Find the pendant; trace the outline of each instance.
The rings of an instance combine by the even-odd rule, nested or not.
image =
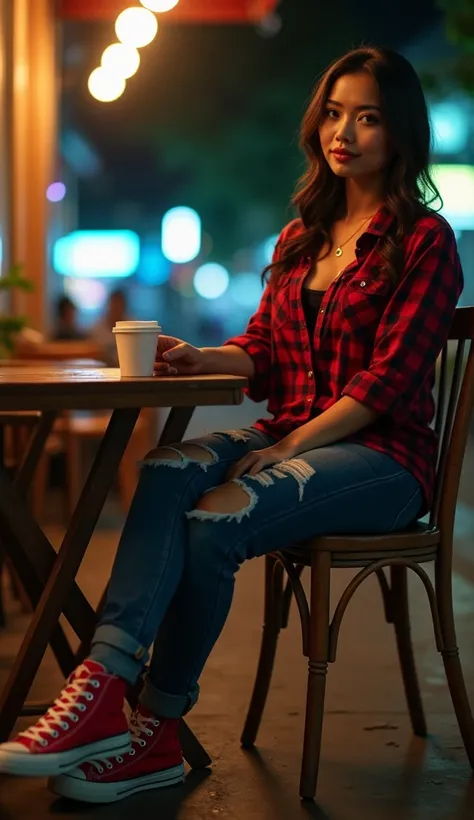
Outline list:
[[[342,256],[343,252],[341,247],[339,245],[336,249],[335,253],[336,257],[338,257]]]

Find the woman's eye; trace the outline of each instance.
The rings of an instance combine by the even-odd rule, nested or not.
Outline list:
[[[327,109],[326,113],[328,118],[334,119],[338,116],[338,112],[334,109]]]
[[[370,114],[362,115],[362,116],[359,121],[365,122],[367,124],[377,124],[380,122],[379,121],[374,115]]]

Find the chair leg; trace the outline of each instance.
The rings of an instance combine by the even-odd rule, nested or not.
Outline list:
[[[408,594],[407,568],[403,566],[391,566],[391,587],[394,628],[405,693],[414,735],[425,738],[427,734],[427,727],[415,664],[411,635]]]
[[[331,554],[327,552],[314,552],[312,556],[311,573],[309,654],[307,695],[303,752],[300,786],[300,795],[303,799],[312,800],[315,796],[319,769],[326,683],[329,653],[330,591]]]
[[[2,548],[0,545],[0,629],[6,625],[6,620],[4,606],[4,578],[5,560],[5,556]]]
[[[474,770],[474,721],[467,692],[457,645],[452,598],[451,568],[443,568],[439,558],[436,565],[436,588],[439,612],[444,645],[442,656],[448,684],[459,727],[470,765]]]
[[[241,744],[247,748],[252,747],[255,743],[271,682],[281,621],[281,612],[283,588],[283,568],[272,555],[267,555],[265,561],[265,589],[264,612],[264,623],[260,654],[255,683],[243,731],[241,737]]]
[[[474,723],[471,709],[467,693],[458,650],[452,652],[446,651],[442,652],[444,665],[451,696],[463,741],[470,764],[474,771]]]
[[[283,593],[281,623],[281,629],[287,629],[289,622],[290,610],[293,594],[292,584],[288,578]],[[304,565],[300,565],[296,567],[297,577],[300,578],[304,569]]]

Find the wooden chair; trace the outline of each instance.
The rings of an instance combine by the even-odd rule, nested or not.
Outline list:
[[[302,627],[303,653],[309,660],[306,712],[300,790],[301,798],[313,800],[316,790],[320,756],[326,680],[328,664],[335,661],[339,631],[348,604],[356,590],[369,575],[375,573],[380,583],[387,622],[393,624],[410,717],[415,736],[426,737],[427,729],[415,666],[411,637],[407,585],[407,569],[414,571],[423,583],[429,599],[437,647],[442,656],[450,692],[461,734],[470,764],[474,769],[474,723],[462,671],[456,639],[452,594],[452,563],[454,519],[461,471],[474,401],[474,306],[456,309],[449,338],[457,343],[451,382],[447,379],[448,361],[447,345],[443,351],[437,389],[437,407],[435,425],[441,441],[434,500],[427,524],[418,522],[404,531],[385,535],[331,535],[318,537],[266,557],[264,628],[260,658],[252,697],[241,740],[244,748],[254,745],[270,685],[279,631],[287,626],[292,591],[298,607]],[[331,568],[361,567],[359,571],[344,591],[330,620],[330,586]],[[304,567],[310,567],[310,592],[307,600],[300,578]],[[434,586],[421,564],[434,561],[435,579]],[[283,586],[283,570],[288,574],[287,587]],[[390,566],[390,581],[383,571]]]

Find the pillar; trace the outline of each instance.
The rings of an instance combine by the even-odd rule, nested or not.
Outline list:
[[[10,174],[9,196],[8,261],[12,264],[23,264],[23,272],[34,284],[34,292],[30,294],[15,294],[12,304],[13,313],[26,315],[30,326],[42,332],[45,328],[47,287],[49,204],[46,198],[46,188],[54,178],[57,148],[57,116],[59,100],[57,76],[57,44],[54,0],[11,0],[10,13],[11,38],[7,90],[9,133],[8,147]]]

